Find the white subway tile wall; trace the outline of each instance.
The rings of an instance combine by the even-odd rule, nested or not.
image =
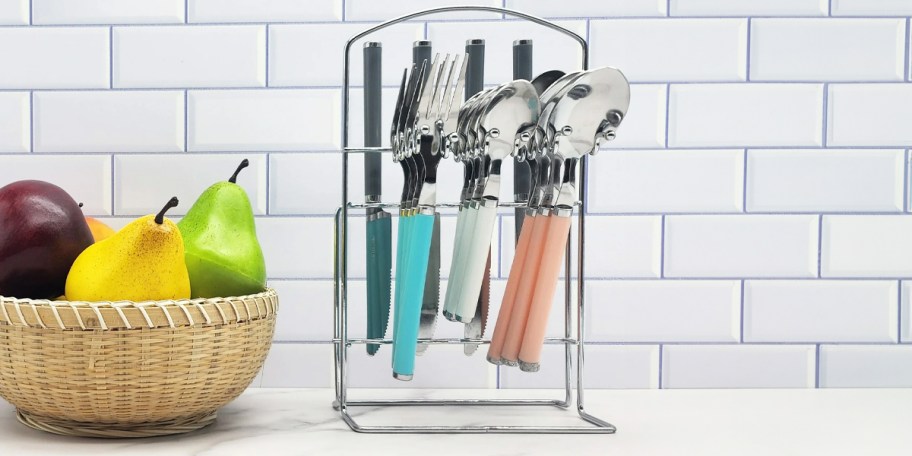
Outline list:
[[[912,216],[909,203],[912,100],[909,1],[889,0],[565,0],[475,0],[470,5],[511,8],[554,20],[590,42],[590,64],[618,66],[631,81],[632,103],[617,140],[590,161],[586,227],[586,386],[593,388],[816,387],[912,387]],[[0,185],[24,178],[55,182],[84,204],[84,211],[118,228],[139,215],[156,211],[169,196],[179,196],[178,219],[207,185],[228,177],[242,157],[252,162],[238,180],[250,196],[271,282],[283,299],[275,342],[256,387],[328,387],[332,385],[333,217],[342,197],[342,49],[347,38],[377,23],[415,10],[454,4],[454,0],[30,0],[0,0]],[[384,124],[388,123],[403,68],[410,60],[413,40],[429,38],[439,52],[460,53],[467,38],[487,39],[486,85],[511,78],[510,44],[517,38],[534,40],[534,71],[578,69],[581,53],[573,40],[495,12],[461,12],[417,18],[371,37],[383,42]],[[434,346],[419,360],[415,382],[401,383],[390,378],[388,346],[372,359],[357,345],[350,352],[349,380],[357,387],[509,388],[560,387],[563,383],[563,348],[546,346],[542,373],[532,375],[487,364],[482,352],[467,358],[457,346]],[[364,224],[360,214],[349,225],[349,318],[352,336],[365,335]],[[502,210],[492,242],[492,325],[513,259],[514,222],[511,210]],[[351,47],[350,145],[363,144],[362,38]],[[446,161],[439,174],[440,200],[452,200],[460,186],[461,167]],[[384,198],[396,200],[402,176],[392,160],[383,160]],[[444,210],[442,276],[447,278],[456,217]],[[350,160],[350,198],[363,194],[363,157],[354,154]],[[563,335],[562,293],[556,294],[547,334]],[[462,337],[462,327],[439,319],[438,336]],[[513,187],[509,171],[502,186]]]

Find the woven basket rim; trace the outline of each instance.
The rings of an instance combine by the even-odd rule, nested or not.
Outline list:
[[[0,296],[0,324],[45,328],[93,330],[152,328],[167,326],[173,328],[186,326],[222,324],[265,318],[276,313],[277,294],[273,288],[266,288],[263,292],[243,296],[134,302],[130,301],[54,301],[46,299],[17,298]]]
[[[248,299],[254,299],[267,296],[276,293],[273,288],[267,287],[264,291],[257,293],[247,295],[205,298],[181,299],[177,300],[152,300],[135,302],[127,300],[111,301],[77,301],[21,298],[11,297],[0,295],[0,302],[7,303],[15,303],[19,305],[38,306],[46,305],[51,306],[66,307],[81,306],[90,307],[140,307],[170,305],[185,305],[194,306],[198,304],[220,302],[234,301]]]

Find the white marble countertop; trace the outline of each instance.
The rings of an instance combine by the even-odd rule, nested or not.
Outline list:
[[[617,425],[619,433],[612,435],[392,435],[358,434],[350,431],[331,407],[332,391],[321,389],[252,389],[221,410],[218,421],[210,427],[187,435],[133,440],[108,440],[69,438],[35,431],[17,423],[11,405],[0,402],[0,455],[128,456],[133,455],[259,455],[362,454],[433,455],[454,454],[499,455],[539,454],[692,455],[912,455],[912,441],[907,437],[912,426],[912,389],[874,390],[663,390],[587,391],[586,410]],[[365,407],[352,410],[367,424],[377,424],[384,420],[395,423],[429,423],[433,418],[468,424],[536,424],[554,418],[571,419],[573,412],[549,408],[522,409],[522,415],[511,409],[489,414],[476,408],[447,409],[446,413],[398,408],[380,410]],[[398,391],[369,391],[370,398],[439,396],[445,394],[474,398],[489,392],[467,391],[446,392]]]

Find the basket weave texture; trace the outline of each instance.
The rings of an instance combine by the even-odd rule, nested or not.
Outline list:
[[[260,370],[271,345],[279,299],[273,289],[261,293],[240,297],[144,302],[75,302],[20,299],[0,297],[0,395],[17,407],[20,421],[32,427],[60,434],[102,437],[140,437],[188,432],[214,422],[216,410],[242,393]]]

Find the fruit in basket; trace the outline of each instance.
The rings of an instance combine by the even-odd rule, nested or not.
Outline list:
[[[183,236],[186,262],[190,277],[192,297],[212,297],[241,296],[260,292],[265,289],[266,276],[264,258],[257,237],[252,208],[245,190],[236,183],[238,173],[250,163],[245,158],[231,177],[226,181],[216,183],[203,192],[178,225]]]
[[[76,257],[93,242],[91,232],[78,205],[68,193],[59,187],[50,183],[36,180],[25,180],[12,183],[0,189],[0,295],[20,298],[51,299],[63,294],[67,274]]]
[[[138,301],[180,299],[190,298],[189,276],[184,261],[183,239],[175,223],[164,217],[165,211],[178,205],[178,199],[173,196],[158,214],[144,216],[130,223],[112,236],[89,247],[78,256],[66,279],[66,297],[73,301],[117,301],[121,300]]]
[[[94,238],[95,242],[99,242],[110,237],[116,233],[115,230],[106,224],[92,217],[85,217],[87,223]]]

